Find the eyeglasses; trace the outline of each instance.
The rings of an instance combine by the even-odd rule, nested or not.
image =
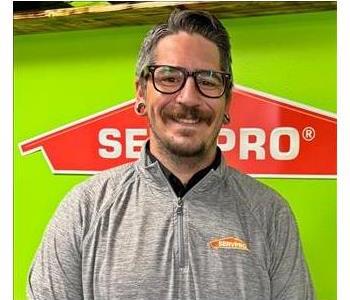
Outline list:
[[[230,84],[230,74],[216,71],[208,70],[189,71],[184,68],[165,65],[150,65],[152,66],[147,66],[145,70],[152,74],[152,80],[154,88],[158,91],[165,94],[173,94],[179,91],[184,87],[188,77],[193,77],[198,91],[203,95],[209,98],[218,98],[223,95]],[[145,77],[149,74],[145,73]]]

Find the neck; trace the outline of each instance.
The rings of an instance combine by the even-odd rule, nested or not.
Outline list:
[[[193,176],[193,175],[199,171],[207,167],[214,161],[216,153],[216,147],[214,147],[205,153],[201,155],[197,155],[192,157],[185,157],[176,155],[170,152],[166,149],[158,147],[150,143],[150,150],[153,155],[173,174],[182,182],[185,186]]]

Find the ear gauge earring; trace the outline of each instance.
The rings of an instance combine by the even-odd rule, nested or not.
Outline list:
[[[144,102],[137,102],[136,104],[135,102],[134,109],[137,115],[142,116],[145,114],[145,110],[146,106]]]
[[[230,123],[230,116],[228,114],[224,114],[224,119],[223,123],[226,124]]]

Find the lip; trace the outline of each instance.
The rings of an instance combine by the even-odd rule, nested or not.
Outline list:
[[[200,119],[198,118],[195,119],[191,118],[171,118],[171,120],[177,123],[185,125],[195,125],[200,123]]]
[[[186,116],[188,117],[181,116],[171,115],[173,116],[168,116],[168,118],[166,118],[165,123],[171,126],[174,126],[174,130],[175,128],[182,129],[193,129],[198,130],[196,129],[202,128],[203,123],[203,119],[202,119],[198,117],[194,117]]]
[[[168,107],[164,109],[161,113],[161,117],[164,123],[172,124],[187,127],[197,127],[205,125],[210,126],[211,120],[211,114],[203,110],[199,110],[198,108],[187,107],[183,105],[184,106],[178,106]]]

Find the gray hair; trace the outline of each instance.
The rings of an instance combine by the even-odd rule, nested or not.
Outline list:
[[[231,62],[232,64],[230,40],[228,33],[220,21],[214,16],[205,11],[183,10],[175,9],[170,15],[167,23],[157,25],[149,31],[144,40],[140,49],[136,69],[136,75],[142,85],[144,84],[143,72],[145,67],[154,63],[154,51],[159,41],[165,37],[183,31],[191,34],[195,33],[200,35],[213,42],[218,48],[220,55],[220,65],[223,71],[228,73],[232,76]],[[232,84],[231,80],[226,96],[229,95]]]

